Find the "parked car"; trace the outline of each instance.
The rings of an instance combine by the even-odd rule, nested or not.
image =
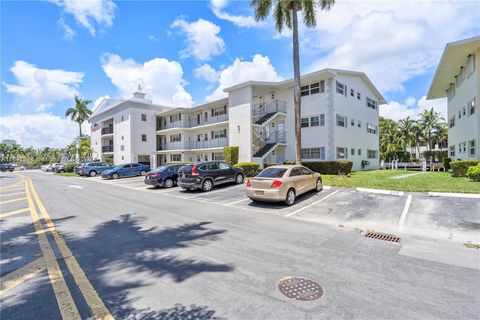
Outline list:
[[[206,191],[210,191],[214,186],[226,183],[233,183],[242,184],[244,180],[244,174],[243,169],[231,166],[224,162],[218,161],[211,161],[209,162],[204,162],[192,165],[186,165],[181,167],[178,172],[179,173],[178,184],[181,188],[190,190],[199,189]]]
[[[79,173],[81,169],[86,163],[81,163],[75,166],[74,167],[73,171],[75,174],[79,174],[80,176],[80,173]]]
[[[65,170],[65,165],[66,164],[62,163],[60,164],[59,164],[54,167],[53,168],[53,172],[58,173],[63,173],[67,170]]]
[[[284,202],[288,205],[294,204],[296,197],[314,189],[317,193],[323,189],[322,178],[320,173],[314,172],[305,167],[296,165],[283,165],[281,166],[272,166],[265,169],[256,176],[247,180],[246,196],[254,201],[263,201]]]
[[[0,164],[0,171],[3,172],[9,171],[12,172],[14,171],[14,166],[11,164]]]
[[[104,162],[90,162],[83,164],[78,170],[78,174],[82,176],[88,176],[93,177],[103,173],[107,170],[111,170],[113,167]]]
[[[14,170],[19,171],[27,170],[26,169],[26,167],[21,165],[14,165]]]
[[[107,170],[102,173],[102,178],[111,179],[116,179],[122,177],[129,177],[141,175],[144,176],[150,169],[148,165],[137,163],[131,163],[129,164],[125,164],[117,166]]]
[[[50,165],[42,165],[41,168],[42,171],[46,171],[49,166]]]
[[[145,184],[160,187],[170,188],[177,184],[178,175],[178,171],[183,165],[173,164],[171,165],[163,166],[156,169],[146,174],[145,179]]]
[[[47,166],[46,172],[55,172],[56,167],[61,164],[58,163],[55,163],[51,164],[48,168]]]

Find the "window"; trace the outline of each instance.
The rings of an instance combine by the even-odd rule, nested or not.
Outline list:
[[[212,153],[212,160],[224,160],[224,156],[223,152],[218,152],[220,153]]]
[[[120,148],[121,151],[124,151],[124,145],[121,145]]]
[[[463,116],[467,115],[466,114],[466,107],[463,107]]]
[[[347,157],[347,148],[343,147],[337,147],[337,159],[346,159]]]
[[[466,65],[466,74],[468,78],[474,71],[475,69],[475,55],[469,53]]]
[[[324,81],[320,81],[320,82],[313,83],[309,85],[302,86],[301,89],[301,96],[305,96],[324,92]]]
[[[453,128],[455,125],[455,114],[453,117],[449,119],[449,128]]]
[[[359,149],[361,148],[357,149],[357,155],[360,156],[361,156],[361,149]]]
[[[451,158],[455,157],[455,146],[453,145],[449,147],[450,151],[450,157],[453,157]]]
[[[147,119],[146,114],[141,114],[141,120],[143,121],[147,121]]]
[[[347,118],[346,116],[342,116],[337,114],[336,116],[336,120],[337,126],[345,127],[346,129],[347,125]]]
[[[473,115],[475,112],[475,97],[474,99],[467,104],[467,105],[469,116]]]
[[[310,94],[309,90],[309,86],[307,84],[306,86],[302,86],[301,89],[301,96],[305,96]]]
[[[475,140],[471,140],[470,142],[469,140],[469,154],[470,156],[474,156],[476,155],[475,144]]]
[[[367,107],[368,107],[375,110],[377,109],[377,102],[374,100],[368,97],[366,99],[366,103]]]
[[[336,92],[345,96],[347,96],[347,86],[337,81],[336,82]]]
[[[458,118],[461,119],[462,113],[461,111],[458,111]]]
[[[300,169],[302,175],[311,175],[312,173],[309,169],[302,167]]]
[[[353,148],[351,148],[351,155],[354,156],[355,156],[355,149]]]
[[[368,150],[367,148],[367,158],[370,159],[376,159],[377,157],[377,151],[375,150]]]
[[[207,170],[217,170],[219,169],[217,163],[213,162],[209,163],[207,163]]]
[[[292,177],[296,176],[300,176],[301,174],[301,172],[300,167],[295,167],[293,168],[292,168],[289,176]]]
[[[230,169],[230,166],[227,164],[223,162],[219,162],[218,167],[219,165],[219,169],[224,170]]]
[[[216,116],[223,115],[227,113],[227,109],[226,111],[227,106],[222,106],[224,107],[220,107],[218,108],[212,109],[211,114],[212,112],[212,116]]]
[[[357,124],[358,128],[361,128],[361,122],[359,119]]]
[[[180,162],[181,160],[181,154],[171,154],[170,157],[170,161],[173,162]]]
[[[354,89],[350,89],[350,94],[353,98],[355,95],[355,90]]]
[[[211,131],[211,139],[215,139],[224,138],[226,137],[226,129],[223,129],[219,130]]]
[[[359,92],[357,92],[357,99],[360,100],[361,100],[361,93]]]
[[[170,142],[177,142],[181,141],[181,134],[174,134],[170,135]]]
[[[170,115],[170,123],[177,122],[177,121],[181,121],[181,113],[178,114]]]
[[[462,151],[462,143],[459,143],[458,148],[458,153],[461,153]]]
[[[301,152],[302,159],[321,159],[321,153],[320,149],[322,148],[303,148],[302,147]]]
[[[325,154],[325,147],[320,147],[320,160],[325,160],[326,155]]]
[[[310,120],[310,125],[311,127],[318,126],[319,126],[319,116],[313,116],[315,117],[311,117]]]
[[[320,92],[320,85],[317,81],[317,83],[314,83],[310,85],[310,94],[316,94]]]
[[[355,120],[353,119],[351,119],[351,126],[354,127],[355,127]]]
[[[377,134],[377,126],[372,124],[367,123],[367,133]]]
[[[463,144],[463,152],[466,153],[466,147],[467,143],[465,141]]]
[[[257,175],[257,177],[274,178],[279,178],[283,177],[283,176],[287,170],[288,169],[282,168],[267,168]]]
[[[301,128],[309,127],[309,118],[301,118]]]
[[[325,116],[326,115],[322,114],[320,116],[320,126],[325,126]]]
[[[141,139],[142,137],[142,142],[146,142],[147,140],[147,135],[146,134],[142,134]]]

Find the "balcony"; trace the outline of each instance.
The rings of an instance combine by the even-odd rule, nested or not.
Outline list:
[[[113,145],[108,145],[110,146],[102,146],[102,152],[104,153],[113,152]]]
[[[203,116],[192,119],[188,119],[174,122],[161,123],[157,128],[157,131],[170,129],[175,128],[193,128],[201,126],[214,124],[226,121],[228,121],[228,114],[219,114],[221,115],[209,116],[207,117]]]
[[[109,126],[109,127],[102,128],[101,131],[101,135],[104,135],[113,134],[113,126]]]
[[[207,149],[212,148],[221,148],[228,145],[228,138],[220,138],[216,139],[197,141],[186,141],[172,142],[160,144],[157,144],[157,151],[181,150]]]

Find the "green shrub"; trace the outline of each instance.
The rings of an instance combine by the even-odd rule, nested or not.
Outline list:
[[[239,155],[239,147],[237,146],[225,146],[224,149],[224,161],[230,165],[232,166],[234,164],[238,163]]]
[[[424,155],[425,160],[430,161],[436,161],[443,162],[444,159],[448,157],[448,152],[447,150],[443,150],[441,151],[437,150],[435,151],[427,151],[423,152],[423,157]]]
[[[105,164],[106,163],[111,166],[115,165],[114,164],[114,162],[112,158],[108,158],[105,160]]]
[[[473,180],[473,181],[480,182],[480,163],[474,166],[469,167],[467,171],[467,177]]]
[[[75,166],[79,164],[73,161],[70,162],[67,162],[65,165],[65,172],[69,172],[69,173],[73,172]]]
[[[451,168],[450,164],[452,160],[452,159],[447,157],[443,159],[443,163],[445,168],[445,170],[450,170]]]
[[[258,173],[259,165],[258,163],[252,162],[241,162],[243,163],[238,163],[233,166],[235,167],[242,168],[244,171],[245,175],[250,177],[254,176]]]
[[[322,174],[331,174],[336,175],[345,174],[349,174],[351,171],[353,163],[349,161],[341,160],[336,161],[331,161],[309,162],[304,162],[301,164],[313,171],[318,172]]]
[[[401,162],[410,162],[411,158],[411,156],[410,152],[399,150],[401,151],[398,151],[386,152],[381,155],[383,160],[385,160],[389,161],[394,159],[398,159]]]
[[[454,178],[455,177],[464,177],[468,174],[467,173],[469,167],[475,166],[480,163],[480,160],[462,160],[458,161],[454,161],[450,163],[451,168],[452,168]]]
[[[297,163],[294,161],[287,161],[289,160],[283,162],[285,163],[282,164],[289,165],[294,165]]]

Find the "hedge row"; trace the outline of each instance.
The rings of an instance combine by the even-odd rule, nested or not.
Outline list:
[[[480,164],[477,164],[477,165],[469,167],[467,171],[467,177],[473,180],[473,181],[480,182]]]
[[[239,147],[237,146],[225,146],[224,149],[224,161],[228,164],[232,166],[234,164],[238,163],[239,155]]]
[[[349,174],[351,171],[353,163],[349,161],[341,160],[336,161],[332,161],[310,162],[302,162],[302,165],[308,168],[313,171],[318,172],[322,174],[333,174],[331,175]]]
[[[233,166],[236,167],[241,168],[243,169],[246,176],[250,177],[254,176],[258,173],[259,165],[258,163],[250,162],[241,162],[243,163],[238,163]]]
[[[79,164],[73,161],[70,162],[67,162],[65,165],[65,172],[73,173],[72,172],[74,171],[74,167]]]
[[[478,165],[480,162],[480,160],[461,160],[459,161],[454,161],[450,163],[454,177],[465,177],[467,176],[467,172],[470,167]]]

